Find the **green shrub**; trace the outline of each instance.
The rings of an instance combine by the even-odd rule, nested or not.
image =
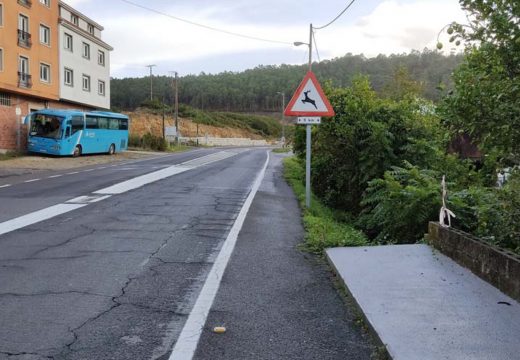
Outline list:
[[[166,151],[168,147],[168,144],[166,140],[161,137],[156,136],[151,134],[152,133],[147,133],[141,138],[140,145],[142,148],[154,150],[159,151]]]
[[[405,168],[395,167],[390,171],[386,171],[382,179],[375,179],[370,181],[362,203],[365,209],[360,218],[358,223],[366,232],[374,237],[374,241],[380,243],[413,243],[421,239],[426,231],[428,222],[437,218],[441,204],[440,185],[439,174],[435,171],[420,169],[407,163]]]

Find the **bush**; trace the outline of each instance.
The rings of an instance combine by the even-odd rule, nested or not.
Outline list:
[[[373,235],[375,243],[414,243],[421,239],[426,231],[428,222],[437,217],[441,206],[440,181],[440,176],[436,171],[420,169],[407,163],[405,168],[396,167],[385,173],[383,178],[370,181],[362,203],[366,207],[360,218],[358,223],[368,234]]]
[[[156,136],[149,133],[147,133],[141,137],[137,135],[133,134],[129,136],[129,146],[136,147],[158,151],[166,151],[168,148],[168,144],[166,140],[161,137]]]

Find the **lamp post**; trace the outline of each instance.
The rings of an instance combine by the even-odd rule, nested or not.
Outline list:
[[[281,95],[282,99],[282,147],[286,148],[285,147],[286,140],[285,137],[285,117],[284,113],[285,107],[285,93],[283,92],[277,92],[277,94]]]
[[[311,201],[311,140],[311,125],[307,123],[306,128],[306,207],[310,209]],[[299,42],[294,42],[294,46],[307,45],[309,49],[309,53],[308,68],[310,72],[312,69],[312,49],[313,27],[311,23],[310,26],[309,43]]]

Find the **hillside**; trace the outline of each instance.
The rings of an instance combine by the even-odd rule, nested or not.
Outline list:
[[[181,135],[186,137],[205,136],[225,138],[275,139],[279,137],[281,132],[281,126],[277,119],[271,117],[254,115],[202,111],[183,106],[182,110],[179,114],[179,127]],[[161,137],[162,135],[162,111],[155,110],[144,108],[139,108],[134,111],[130,111],[124,112],[131,117],[131,135],[143,136],[147,133]],[[171,111],[165,111],[165,126],[174,126],[174,121]]]
[[[306,65],[281,65],[279,66],[261,66],[241,72],[225,72],[214,75],[210,74],[189,75],[179,78],[179,100],[181,104],[186,104],[198,109],[255,113],[260,112],[276,112],[281,110],[281,97],[277,92],[284,92],[287,100],[294,91],[306,72]],[[384,95],[391,89],[395,78],[404,71],[410,79],[419,85],[420,95],[436,102],[444,93],[438,90],[440,83],[446,92],[451,86],[451,74],[463,58],[459,55],[445,56],[437,52],[425,50],[426,51],[387,56],[381,55],[374,58],[367,58],[362,55],[348,54],[342,57],[313,64],[313,70],[322,83],[329,81],[335,86],[348,87],[354,78],[360,74],[368,75],[372,86],[379,94]],[[111,97],[112,105],[115,110],[134,110],[149,98],[150,77],[111,79]],[[168,104],[173,104],[171,77],[159,76],[154,78],[154,98]]]

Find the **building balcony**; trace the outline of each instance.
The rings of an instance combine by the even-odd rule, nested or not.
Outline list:
[[[18,0],[18,2],[19,4],[24,6],[27,7],[31,7],[32,3],[32,1],[30,0]]]
[[[18,30],[18,45],[26,48],[30,48],[32,44],[31,39],[31,34],[28,33],[22,30]]]
[[[23,88],[31,88],[32,86],[32,76],[26,73],[20,72],[18,72],[18,87]]]

